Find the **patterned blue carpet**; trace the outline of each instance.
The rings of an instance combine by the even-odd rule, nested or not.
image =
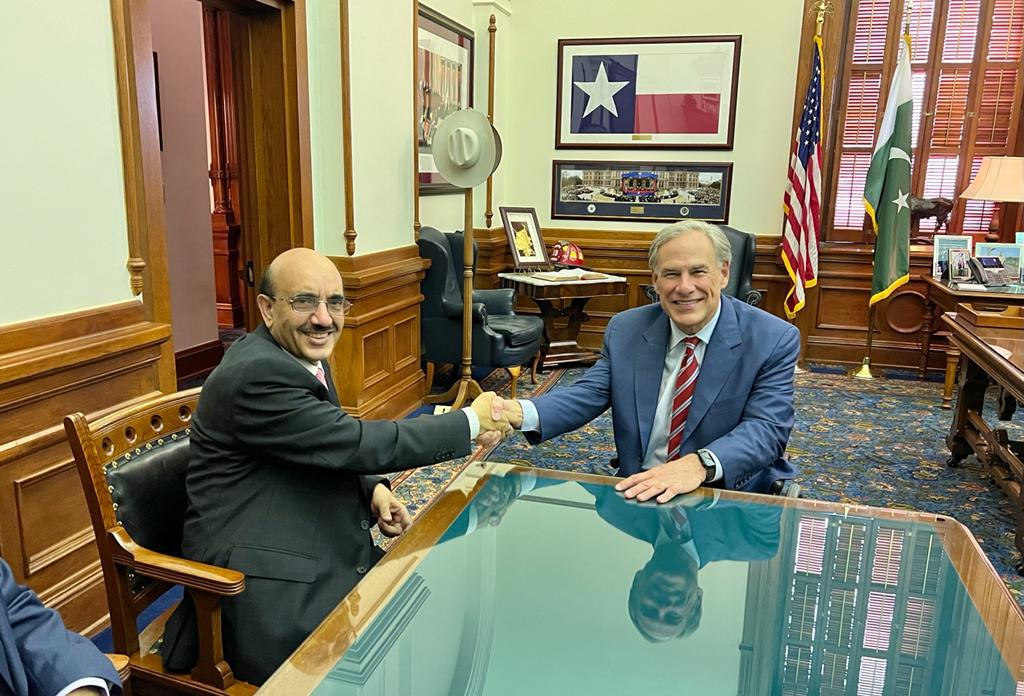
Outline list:
[[[943,441],[952,419],[952,411],[940,409],[942,384],[911,379],[888,378],[865,382],[813,369],[796,377],[796,422],[787,453],[802,471],[798,479],[807,498],[922,511],[952,516],[970,529],[1018,601],[1024,607],[1024,579],[1015,573],[1014,522],[1010,503],[999,488],[984,475],[972,456],[958,470],[945,467],[948,452]],[[563,470],[609,474],[608,462],[614,455],[610,413],[606,413],[583,428],[532,448],[518,434],[487,453],[479,450],[470,458],[397,476],[400,494],[414,512],[424,506],[469,462],[480,458]],[[536,388],[543,391],[573,382],[583,371],[574,369],[552,373]],[[502,390],[508,379],[497,372],[483,382],[484,389]],[[520,396],[527,396],[533,390],[527,379],[520,383]]]

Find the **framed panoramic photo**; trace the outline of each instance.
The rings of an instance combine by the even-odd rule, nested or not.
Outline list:
[[[546,251],[535,208],[498,207],[513,258],[513,264],[516,269],[547,269],[551,265],[546,255]]]
[[[672,222],[684,219],[695,219],[724,223],[728,221],[732,163],[695,163],[572,161],[553,162],[552,201],[552,218],[623,220],[633,220],[657,222]]]
[[[558,41],[556,112],[556,148],[683,148],[732,149],[737,97],[741,36],[727,36],[564,39]]]
[[[456,193],[462,191],[447,182],[437,170],[431,153],[434,134],[447,115],[472,105],[473,83],[473,31],[420,4],[418,18],[418,46],[416,68],[416,101],[419,187],[422,194]]]

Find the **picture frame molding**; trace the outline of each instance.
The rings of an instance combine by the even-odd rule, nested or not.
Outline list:
[[[741,57],[742,35],[706,35],[684,36],[574,38],[557,40],[556,65],[555,149],[707,149],[730,150],[734,149],[735,124],[738,96],[739,65]],[[730,100],[723,143],[656,142],[642,137],[649,134],[632,134],[621,142],[567,142],[563,140],[562,116],[563,110],[564,50],[566,46],[578,46],[593,45],[597,46],[665,43],[733,43],[733,62],[729,84]],[[567,108],[571,109],[571,100]]]

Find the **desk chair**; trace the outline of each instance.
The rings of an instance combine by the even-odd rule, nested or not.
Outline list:
[[[754,306],[760,306],[762,299],[762,294],[752,288],[752,278],[755,258],[756,244],[756,235],[724,225],[717,225],[726,235],[730,241],[731,249],[730,278],[722,293],[743,301]],[[658,299],[653,286],[645,284],[641,286],[650,301],[655,303]]]
[[[137,401],[91,423],[81,412],[66,416],[64,423],[83,486],[96,538],[107,596],[115,651],[127,655],[133,688],[138,693],[226,694],[239,695],[255,693],[255,686],[236,680],[222,654],[219,598],[243,592],[245,576],[236,571],[182,559],[181,546],[186,499],[185,477],[189,453],[190,422],[201,389],[194,389]],[[182,584],[195,602],[199,629],[199,659],[191,675],[167,672],[153,646],[161,636],[169,610],[139,634],[135,623],[138,615],[174,585]]]
[[[431,260],[431,265],[421,282],[421,292],[424,298],[421,310],[421,337],[427,369],[428,388],[432,381],[435,363],[459,364],[462,358],[463,270],[463,238],[461,233],[442,233],[434,228],[423,227],[418,242],[421,257]],[[504,368],[512,375],[511,398],[515,398],[518,379],[522,366],[538,353],[543,333],[543,321],[540,317],[514,314],[515,292],[511,289],[475,289],[472,298],[473,305],[472,366]],[[474,242],[473,268],[475,272],[477,247]]]

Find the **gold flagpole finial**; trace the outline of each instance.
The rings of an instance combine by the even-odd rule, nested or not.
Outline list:
[[[811,7],[816,13],[816,36],[819,37],[821,36],[824,19],[826,13],[831,13],[833,8],[833,3],[829,0],[819,0]]]
[[[910,19],[913,8],[913,0],[907,0],[906,9],[904,19],[904,36],[909,48],[911,42],[910,25]]]

